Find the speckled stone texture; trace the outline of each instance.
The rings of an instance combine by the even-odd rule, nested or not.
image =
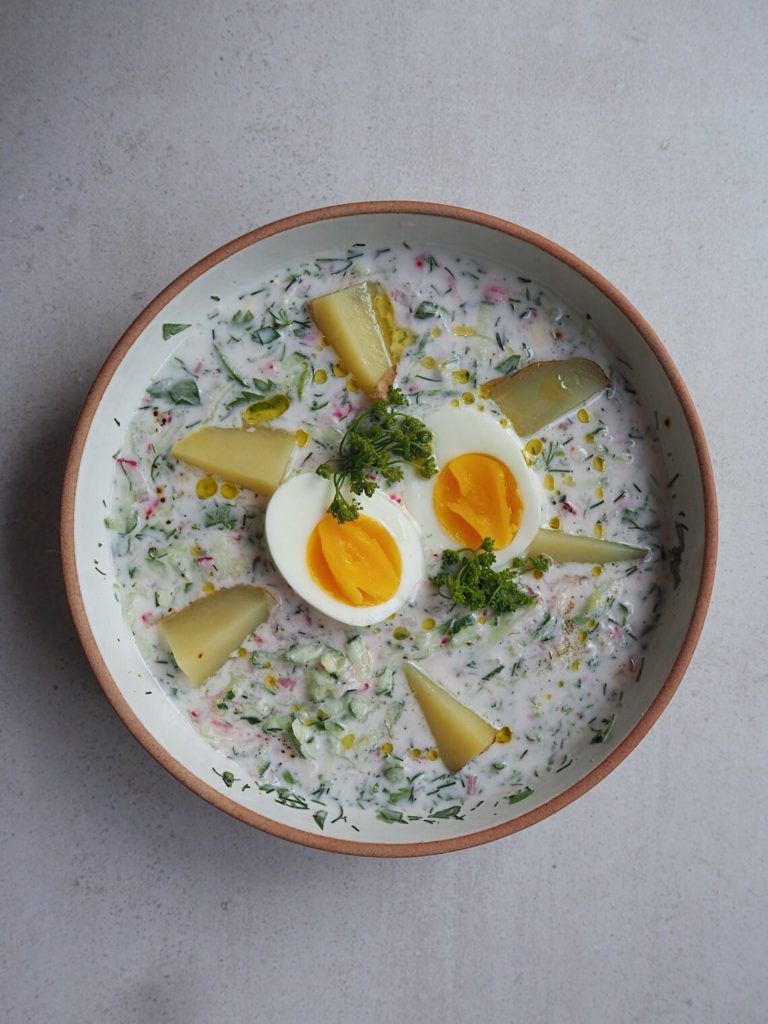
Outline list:
[[[762,449],[766,440],[767,8],[763,0],[616,2],[303,2],[5,0],[0,37],[2,216],[3,559],[0,837],[0,1019],[9,1024],[292,1022],[587,1024],[645,1022],[759,1024],[768,1014],[766,871],[766,538]],[[300,209],[354,199],[395,197],[453,202],[502,215],[550,236],[588,260],[626,292],[659,331],[691,387],[710,439],[720,490],[723,544],[712,612],[689,674],[668,711],[629,760],[587,797],[526,833],[463,854],[411,862],[374,862],[317,853],[261,835],[213,810],[160,769],[119,723],[89,671],[70,623],[59,574],[56,532],[62,467],[70,429],[90,382],[117,338],[150,297],[204,253],[253,226]]]

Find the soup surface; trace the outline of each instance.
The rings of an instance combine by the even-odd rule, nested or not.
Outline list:
[[[165,344],[177,346],[135,413],[116,458],[114,497],[108,520],[119,599],[143,659],[190,726],[233,761],[223,780],[236,789],[259,787],[283,803],[310,809],[319,828],[355,805],[391,823],[465,816],[485,801],[503,806],[529,798],[543,777],[571,770],[589,745],[609,742],[626,690],[642,685],[643,655],[677,566],[665,501],[668,481],[652,410],[643,405],[642,383],[583,319],[533,281],[460,254],[358,245],[343,254],[331,253],[289,268],[238,296],[212,296],[206,323],[164,325]],[[439,469],[451,459],[453,476],[424,479],[412,471],[380,492],[414,521],[423,544],[416,582],[395,614],[369,625],[347,626],[307,603],[279,572],[265,538],[267,499],[172,458],[172,445],[198,426],[242,426],[244,410],[269,397],[288,407],[266,425],[295,433],[296,451],[287,477],[310,473],[334,455],[353,417],[372,405],[311,321],[308,300],[365,279],[380,282],[393,303],[401,352],[395,381],[408,400],[407,414],[432,422]],[[495,453],[484,447],[489,426],[525,459],[543,527],[647,548],[645,560],[600,565],[567,563],[519,576],[534,601],[506,615],[454,606],[428,578],[439,569],[439,549],[463,545],[434,542],[461,497],[500,488],[513,508],[519,498]],[[200,688],[191,687],[160,637],[157,621],[205,595],[244,582],[264,587],[277,601],[266,620]],[[535,361],[576,357],[597,361],[610,379],[610,388],[532,437],[519,438],[480,385]],[[414,663],[497,729],[495,742],[458,772],[449,773],[403,673],[406,660]],[[457,525],[470,538],[487,523]],[[507,536],[518,528],[515,517],[497,527]],[[288,544],[295,525],[285,522]]]

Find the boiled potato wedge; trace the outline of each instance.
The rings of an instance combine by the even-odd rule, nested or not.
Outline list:
[[[275,602],[271,595],[260,587],[243,584],[220,590],[195,601],[182,610],[170,614],[158,622],[159,633],[170,648],[177,663],[194,687],[199,687],[227,661],[229,657],[258,626],[266,620]]]
[[[521,436],[531,435],[552,421],[562,417],[611,384],[600,365],[582,357],[571,359],[534,362],[514,374],[493,379],[483,385],[484,392],[491,397]]]
[[[411,663],[406,662],[404,667],[407,680],[432,733],[442,761],[450,772],[458,772],[470,761],[488,748],[494,741],[496,733],[495,728]]]
[[[377,399],[385,397],[394,379],[395,371],[390,352],[388,326],[379,315],[376,299],[384,292],[380,284],[366,281],[314,299],[310,304],[310,313],[326,340],[335,350],[345,368],[369,396]]]
[[[266,427],[236,428],[204,427],[192,432],[175,443],[170,451],[172,456],[225,480],[232,482],[260,494],[269,496],[277,489],[287,469],[295,444],[294,433]]]
[[[586,536],[563,533],[557,530],[539,529],[526,553],[528,556],[547,555],[557,563],[573,562],[599,564],[645,558],[647,553],[646,549]]]

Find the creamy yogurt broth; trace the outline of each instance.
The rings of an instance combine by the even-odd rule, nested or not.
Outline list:
[[[284,804],[309,811],[318,828],[358,806],[391,823],[467,816],[484,801],[504,806],[529,798],[544,777],[571,769],[591,744],[606,742],[622,709],[623,693],[640,684],[645,649],[676,567],[665,503],[667,477],[652,411],[644,406],[641,383],[589,324],[536,282],[464,256],[403,245],[384,249],[362,244],[288,268],[237,296],[212,296],[206,323],[164,325],[164,337],[182,343],[146,392],[115,458],[114,502],[109,517],[118,598],[146,665],[193,729],[233,761],[223,780],[232,789],[260,788]],[[199,425],[241,426],[244,407],[267,395],[286,395],[291,405],[270,425],[295,432],[297,449],[289,474],[310,474],[336,451],[347,424],[372,402],[346,372],[310,317],[308,300],[367,278],[381,283],[393,300],[402,348],[396,383],[408,398],[408,413],[422,419],[443,409],[472,410],[503,424],[539,483],[543,526],[645,547],[645,560],[601,565],[563,564],[519,577],[536,601],[506,616],[454,607],[427,578],[438,569],[434,550],[424,547],[424,570],[408,600],[394,616],[370,626],[349,627],[310,607],[280,576],[265,542],[266,499],[176,460],[169,454],[173,443]],[[157,621],[204,595],[242,582],[262,586],[277,600],[269,617],[202,687],[192,688],[159,636]],[[531,437],[518,440],[480,384],[532,362],[576,356],[591,358],[606,371],[612,384],[595,399]],[[448,773],[402,671],[405,659],[414,662],[499,730],[494,743],[457,773]],[[389,499],[408,506],[406,485],[387,486]]]

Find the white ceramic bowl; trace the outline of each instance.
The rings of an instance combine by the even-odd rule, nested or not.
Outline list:
[[[383,202],[339,206],[298,215],[251,232],[217,250],[181,275],[140,314],[108,357],[87,398],[74,434],[65,480],[62,514],[62,554],[69,602],[86,654],[110,701],[133,734],[160,763],[202,797],[241,820],[284,838],[332,851],[381,856],[423,855],[469,847],[515,832],[547,816],[586,792],[625,758],[658,718],[681,680],[701,630],[713,583],[717,536],[715,491],[709,456],[695,407],[672,361],[654,332],[625,298],[589,266],[551,242],[511,223],[460,208],[412,202]],[[113,453],[122,443],[124,428],[140,401],[146,385],[173,354],[168,344],[158,344],[162,322],[194,322],[207,314],[210,294],[229,295],[247,290],[252,281],[323,251],[343,248],[363,237],[383,246],[404,240],[480,257],[525,274],[549,288],[582,314],[589,313],[598,332],[611,340],[617,354],[630,362],[643,382],[647,402],[658,410],[670,472],[679,473],[676,511],[684,510],[689,531],[673,610],[659,623],[646,658],[642,682],[625,695],[623,711],[607,743],[589,747],[567,779],[559,773],[543,780],[530,801],[500,809],[479,808],[469,819],[410,824],[406,837],[370,812],[356,811],[319,831],[310,810],[280,805],[273,794],[227,789],[220,776],[232,764],[194,731],[148,673],[113,595],[113,575],[103,502],[109,503],[113,476]]]

